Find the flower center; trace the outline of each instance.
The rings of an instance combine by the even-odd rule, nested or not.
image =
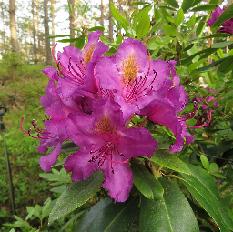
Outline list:
[[[125,83],[128,83],[136,79],[137,78],[138,68],[135,56],[134,55],[130,55],[122,62],[123,76],[124,79],[123,79]]]
[[[84,52],[83,59],[84,57],[84,62],[87,63],[91,61],[89,60],[91,60],[95,49],[95,45],[93,44],[91,45],[90,45],[88,49]]]
[[[103,116],[99,121],[98,120],[95,126],[95,130],[96,132],[101,134],[108,133],[113,133],[115,131],[115,127],[112,124],[110,120],[107,116]]]

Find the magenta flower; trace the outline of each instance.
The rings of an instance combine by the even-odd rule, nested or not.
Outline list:
[[[150,99],[154,91],[160,87],[165,79],[166,71],[160,61],[152,62],[150,57],[144,44],[137,40],[128,38],[119,47],[116,54],[111,57],[104,57],[96,64],[96,77],[99,90],[102,95],[106,95],[114,96],[115,100],[120,104],[125,118],[127,118],[145,106]]]
[[[233,32],[233,18],[230,19],[224,22],[221,26],[218,31],[224,33],[231,34],[232,36]],[[224,11],[224,9],[223,9],[218,6],[212,13],[210,17],[207,22],[208,26],[212,26],[217,20],[219,17]]]
[[[103,186],[108,192],[110,196],[119,202],[123,202],[127,199],[133,183],[133,179],[132,172],[129,166],[129,160],[134,157],[139,156],[152,156],[156,148],[156,142],[152,137],[146,128],[141,128],[127,127],[127,125],[123,118],[123,114],[120,108],[120,106],[111,99],[103,99],[96,102],[91,115],[71,115],[72,124],[70,132],[70,137],[80,148],[80,150],[66,159],[65,166],[66,170],[72,173],[72,177],[73,181],[79,181],[85,179],[97,170],[102,170],[105,176],[105,180]]]

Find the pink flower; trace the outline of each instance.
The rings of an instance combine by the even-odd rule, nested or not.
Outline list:
[[[102,170],[105,176],[105,180],[103,186],[108,192],[110,196],[119,202],[123,202],[127,199],[133,183],[133,179],[132,172],[129,166],[129,160],[134,157],[141,156],[152,156],[156,148],[156,142],[152,137],[146,128],[141,128],[127,127],[127,125],[123,118],[123,114],[119,105],[110,99],[102,99],[95,103],[92,115],[71,115],[72,125],[68,128],[72,128],[70,132],[70,136],[75,143],[80,147],[80,150],[66,159],[65,166],[66,170],[72,173],[72,177],[73,181],[79,181],[85,179],[97,170]]]

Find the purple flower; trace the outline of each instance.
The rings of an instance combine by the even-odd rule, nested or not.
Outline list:
[[[210,17],[207,22],[208,26],[211,26],[216,22],[218,18],[224,11],[221,7],[218,6],[212,13]]]
[[[233,18],[232,18],[228,20],[223,23],[220,27],[218,31],[223,33],[227,33],[232,35],[233,33]],[[212,26],[218,19],[220,15],[224,12],[224,9],[223,9],[218,6],[212,13],[210,19],[209,17],[207,24],[209,25],[207,26]]]
[[[142,107],[146,105],[149,100],[153,90],[158,89],[162,82],[165,74],[163,68],[157,62],[152,62],[150,57],[144,44],[137,40],[129,38],[124,41],[119,47],[116,54],[111,57],[104,57],[96,64],[96,77],[99,90],[102,95],[109,95],[114,97],[116,101],[120,104],[125,118],[128,118],[132,114],[139,111]]]
[[[80,150],[66,159],[65,166],[66,170],[72,173],[72,177],[73,181],[79,181],[85,179],[97,170],[102,170],[105,176],[105,180],[103,186],[108,192],[110,196],[119,202],[125,202],[132,187],[133,179],[132,172],[129,166],[129,160],[134,157],[139,156],[152,156],[156,148],[156,142],[152,137],[146,128],[141,128],[127,127],[127,125],[123,118],[123,114],[120,108],[120,106],[111,99],[103,99],[96,102],[91,115],[79,115],[75,114],[70,116],[72,123],[70,134],[70,136],[75,143],[80,146]]]

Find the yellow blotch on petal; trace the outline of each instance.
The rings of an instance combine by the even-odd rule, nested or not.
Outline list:
[[[83,59],[84,57],[84,62],[87,63],[91,60],[96,46],[93,44],[91,45],[90,45],[88,49],[84,52]]]
[[[135,56],[133,55],[129,55],[122,63],[123,74],[124,82],[127,83],[132,81],[136,79],[137,78],[138,68],[137,62]]]
[[[100,134],[107,133],[113,133],[115,131],[115,127],[112,124],[110,120],[107,116],[103,116],[96,124],[95,127],[95,131],[98,133],[102,133]]]

